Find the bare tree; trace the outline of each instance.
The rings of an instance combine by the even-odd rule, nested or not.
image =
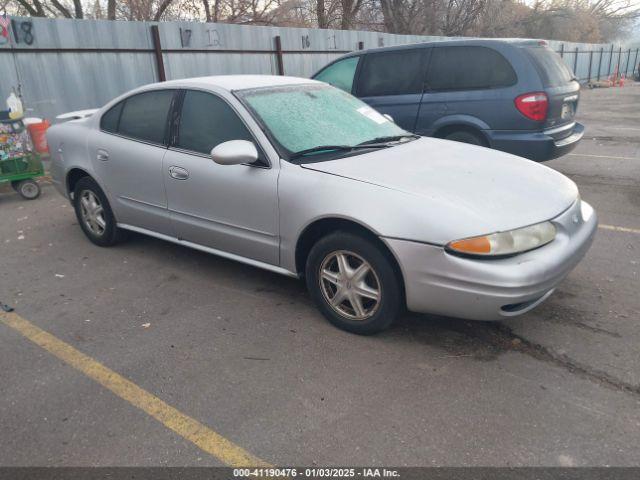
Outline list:
[[[28,0],[18,0],[19,5],[23,7],[26,12],[31,16],[36,17],[47,17],[46,12],[42,3],[40,0],[31,0],[31,2]]]
[[[445,11],[444,16],[440,30],[443,35],[452,36],[458,36],[466,34],[469,30],[476,22],[484,9],[486,4],[486,0],[445,0]]]
[[[107,18],[110,20],[115,20],[116,18],[116,0],[108,0],[107,5]]]
[[[363,0],[341,0],[341,21],[340,28],[343,30],[347,30],[352,28],[355,21],[356,17],[362,6]]]

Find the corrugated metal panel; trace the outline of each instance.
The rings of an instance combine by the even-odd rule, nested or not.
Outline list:
[[[156,81],[158,77],[150,26],[158,24],[166,75],[170,79],[206,75],[248,73],[277,74],[274,37],[279,34],[284,52],[283,62],[286,75],[309,76],[344,52],[357,49],[360,41],[368,48],[447,39],[447,37],[400,35],[372,32],[250,26],[226,24],[175,22],[144,22],[27,18],[15,20],[31,22],[33,37],[31,45],[24,42],[1,45],[0,100],[3,104],[12,87],[20,87],[26,108],[33,109],[27,113],[51,118],[66,111],[101,106],[112,98],[135,87]],[[610,72],[609,65],[611,46],[564,42],[564,61],[573,69],[576,47],[583,52],[594,50],[591,77],[596,77],[602,47],[601,77],[605,77],[614,70],[619,56],[619,47],[615,46]],[[588,77],[589,53],[579,53],[576,74],[581,80]],[[551,41],[550,46],[558,52],[562,47],[563,42]],[[624,70],[628,53],[623,51],[619,62]],[[12,45],[16,51],[7,51]],[[77,51],[81,49],[101,51]]]

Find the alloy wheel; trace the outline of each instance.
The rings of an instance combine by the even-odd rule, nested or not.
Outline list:
[[[95,193],[89,190],[85,190],[81,192],[80,201],[80,207],[82,220],[91,233],[97,236],[102,236],[106,229],[106,223],[103,206]]]
[[[329,253],[322,262],[319,271],[319,282],[323,296],[332,309],[342,316],[352,320],[363,321],[374,315],[379,307],[382,296],[381,285],[377,274],[370,263],[360,256],[350,251],[341,250]]]

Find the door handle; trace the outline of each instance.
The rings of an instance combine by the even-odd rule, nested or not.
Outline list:
[[[107,151],[100,149],[96,151],[98,152],[97,153],[96,158],[101,161],[106,161],[109,159],[109,155]]]
[[[179,180],[185,180],[189,178],[189,172],[185,169],[181,167],[177,166],[172,166],[170,167],[169,168],[169,173],[172,178]]]

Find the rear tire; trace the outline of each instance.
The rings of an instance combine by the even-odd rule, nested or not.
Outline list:
[[[73,203],[77,219],[81,228],[89,240],[93,243],[99,246],[106,247],[114,245],[123,239],[123,231],[117,227],[115,218],[113,214],[105,194],[96,182],[90,177],[86,176],[78,180],[75,186]]]
[[[401,282],[387,253],[374,242],[362,236],[342,231],[338,231],[321,238],[311,249],[307,259],[305,276],[308,290],[315,303],[323,314],[334,326],[353,333],[364,335],[371,335],[387,329],[401,313],[403,304]]]
[[[483,137],[479,134],[466,130],[459,130],[450,133],[444,136],[443,139],[464,143],[487,147],[487,143]]]
[[[39,185],[36,181],[31,179],[18,181],[14,188],[24,199],[29,200],[33,200],[39,197],[41,193],[41,190]]]

